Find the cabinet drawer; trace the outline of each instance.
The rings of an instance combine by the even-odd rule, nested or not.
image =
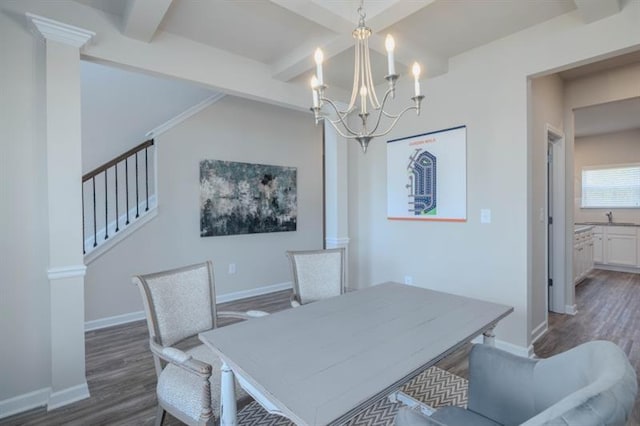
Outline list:
[[[636,236],[637,234],[637,228],[632,226],[609,226],[607,229],[607,234],[610,235],[623,235]]]

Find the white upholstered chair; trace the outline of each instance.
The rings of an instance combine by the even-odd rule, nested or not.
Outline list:
[[[301,251],[288,251],[287,255],[290,261],[293,277],[293,294],[291,298],[291,305],[295,307],[330,297],[337,296],[345,292],[345,279],[344,275],[345,249],[341,248],[332,249]]]
[[[268,314],[257,311],[250,311],[246,313],[216,311],[213,269],[211,261],[147,275],[134,276],[133,281],[139,287],[144,303],[150,337],[150,347],[153,354],[157,378],[157,389],[158,406],[155,425],[161,425],[166,411],[187,425],[215,425],[219,419],[220,372],[221,360],[208,348],[202,344],[185,351],[172,347],[177,343],[202,332],[216,327],[218,317],[230,317],[246,319]],[[237,385],[236,390],[239,409],[252,399]]]
[[[612,425],[624,426],[632,411],[638,386],[635,372],[623,351],[614,343],[606,341],[592,341],[546,359],[536,360],[520,357],[486,345],[475,345],[470,354],[469,371],[468,408],[448,407],[438,409],[430,418],[413,409],[402,408],[396,418],[396,426],[443,426],[473,425],[482,426],[513,425],[531,426],[550,425],[590,426]]]

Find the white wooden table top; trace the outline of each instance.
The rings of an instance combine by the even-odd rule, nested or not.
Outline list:
[[[315,425],[338,424],[347,420],[367,405],[387,395],[458,347],[490,328],[514,309],[507,306],[396,283],[386,283],[362,290],[202,333],[200,339],[222,357],[233,370],[244,378],[298,425]]]

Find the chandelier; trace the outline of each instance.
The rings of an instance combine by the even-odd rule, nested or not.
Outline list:
[[[388,134],[407,111],[416,110],[416,114],[420,115],[420,104],[425,96],[421,95],[419,78],[421,70],[417,62],[413,64],[412,71],[414,78],[414,96],[410,98],[414,103],[395,115],[383,110],[389,97],[395,98],[395,86],[399,76],[395,71],[394,54],[395,41],[390,34],[386,36],[385,44],[388,62],[388,75],[384,77],[388,83],[388,87],[380,103],[372,79],[368,40],[373,31],[365,25],[365,14],[362,0],[358,12],[360,17],[358,27],[354,29],[352,34],[355,40],[355,53],[354,76],[351,98],[346,109],[339,109],[338,104],[325,96],[326,85],[323,80],[323,53],[320,48],[316,49],[314,57],[316,65],[316,73],[311,80],[313,103],[312,110],[314,114],[316,124],[326,119],[343,138],[357,140],[365,154],[370,141],[374,138]],[[360,126],[358,130],[354,129],[348,124],[347,119],[350,114],[357,111],[360,119]],[[379,130],[383,116],[391,120],[387,130]],[[335,113],[335,119],[328,118],[331,112]],[[329,112],[325,111],[324,105],[329,105]],[[359,97],[359,105],[356,104]]]

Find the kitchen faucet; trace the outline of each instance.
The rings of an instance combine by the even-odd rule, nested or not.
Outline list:
[[[606,215],[608,219],[608,223],[611,224],[612,224],[613,220],[613,216],[611,211],[609,211]]]

